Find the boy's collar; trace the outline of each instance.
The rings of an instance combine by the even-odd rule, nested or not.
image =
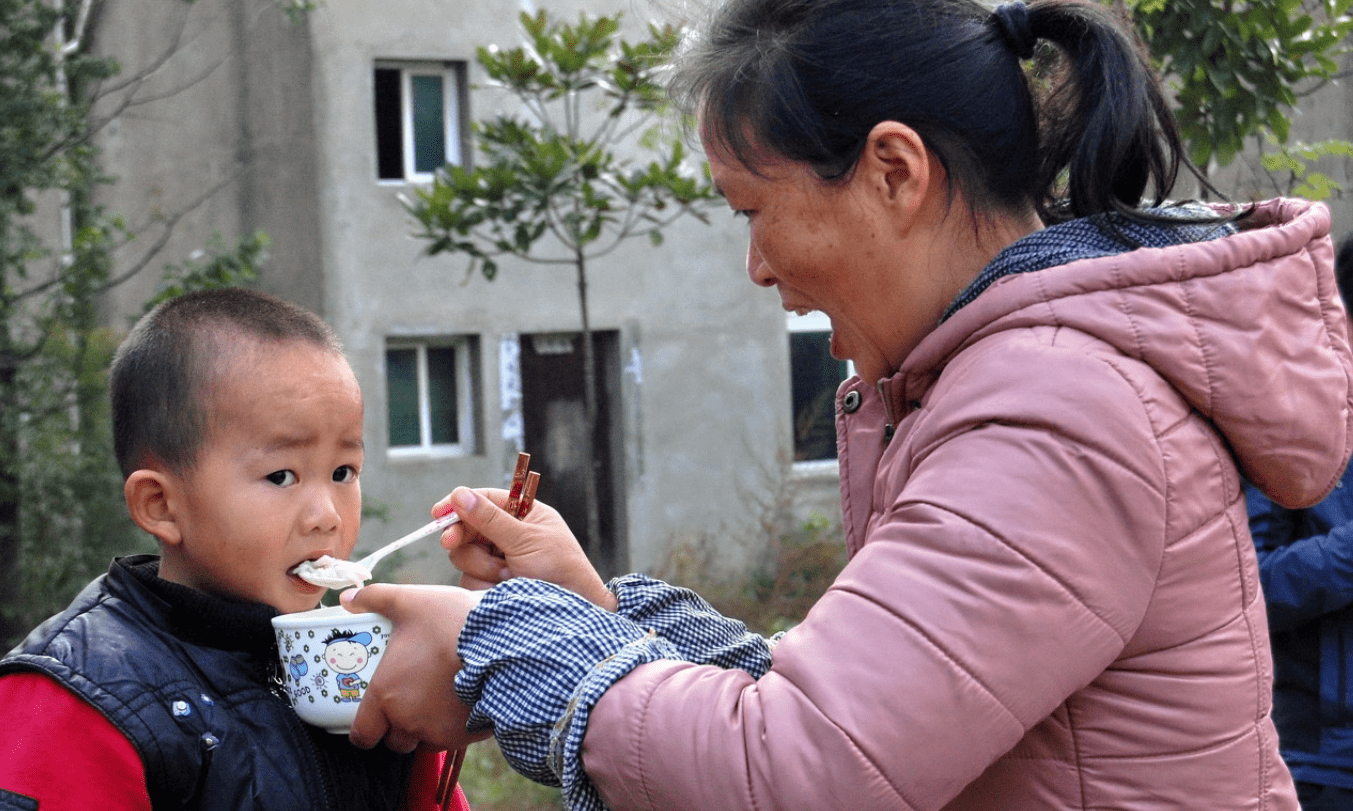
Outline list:
[[[115,559],[114,566],[124,570],[166,605],[172,632],[184,642],[224,650],[257,653],[268,650],[276,643],[270,620],[280,612],[266,604],[231,599],[207,593],[158,577],[160,558],[153,555],[137,555]]]

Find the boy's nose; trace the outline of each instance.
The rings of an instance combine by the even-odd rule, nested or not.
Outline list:
[[[337,530],[341,523],[342,518],[336,496],[329,492],[327,488],[320,488],[311,499],[306,519],[309,531],[325,533]]]

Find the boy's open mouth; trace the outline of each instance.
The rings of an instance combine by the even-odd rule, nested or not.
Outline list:
[[[305,560],[291,569],[288,573],[310,584],[332,589],[345,588],[349,586],[362,587],[372,576],[370,571],[354,561],[341,560],[326,554],[312,560]]]

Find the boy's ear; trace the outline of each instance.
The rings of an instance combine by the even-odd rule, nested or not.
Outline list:
[[[156,537],[162,543],[176,546],[183,538],[176,520],[173,506],[176,478],[161,471],[149,469],[138,469],[129,475],[124,484],[124,496],[131,518],[140,528]]]

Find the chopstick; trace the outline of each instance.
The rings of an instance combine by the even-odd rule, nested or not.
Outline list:
[[[519,512],[521,499],[529,469],[530,455],[521,451],[518,455],[510,487],[506,511],[516,517],[522,517]]]
[[[443,762],[436,795],[438,809],[445,811],[451,808],[451,802],[467,750],[463,747],[447,753],[447,757]]]
[[[510,487],[506,511],[519,519],[524,518],[533,506],[541,474],[529,470],[530,455],[523,452],[518,455]],[[437,790],[437,798],[438,808],[442,811],[449,809],[459,777],[466,753],[466,748],[462,747],[448,753],[443,763]]]
[[[524,518],[533,506],[536,492],[540,479],[540,473],[533,471],[529,471],[523,489],[520,502],[515,512],[515,516],[519,519]]]

